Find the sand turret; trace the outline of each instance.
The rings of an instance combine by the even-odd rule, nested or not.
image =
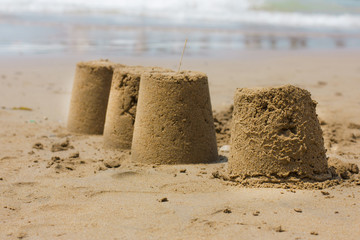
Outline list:
[[[130,67],[121,67],[114,70],[113,78],[110,93],[107,113],[104,130],[104,146],[109,148],[118,149],[130,149],[132,141],[138,96],[140,80],[141,75],[146,72],[168,72],[172,70],[156,67],[128,66]]]
[[[231,140],[231,148],[229,162],[229,173],[234,176],[238,176],[243,178],[263,176],[284,178],[290,176],[320,180],[329,177],[327,161],[325,153],[324,142],[319,122],[316,113],[316,102],[313,101],[309,92],[303,89],[289,85],[280,87],[272,88],[237,89],[234,100],[234,109],[232,121]]]
[[[106,60],[98,60],[100,61],[81,62],[77,64],[73,87],[67,126],[69,131],[78,133],[89,134],[102,134],[104,126],[107,107],[113,71],[115,64]]]
[[[204,73],[186,71],[178,73],[174,72],[162,73],[149,73],[142,75],[140,87],[132,146],[132,159],[138,162],[164,164],[208,163],[217,161],[218,157],[213,119],[207,77]]]

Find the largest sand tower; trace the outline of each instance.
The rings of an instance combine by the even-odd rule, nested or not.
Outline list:
[[[315,111],[316,103],[312,100],[309,92],[305,90],[289,85],[280,87],[270,88],[238,89],[235,95],[231,135],[231,149],[229,161],[229,170],[231,175],[243,178],[263,176],[284,178],[289,176],[293,176],[318,180],[328,177],[328,168],[321,128]]]
[[[174,72],[152,73],[143,74],[140,83],[139,96],[132,145],[132,159],[138,162],[160,164],[173,164],[206,163],[214,162],[218,159],[216,140],[208,84],[207,76],[203,73],[187,71],[178,73]]]
[[[73,87],[67,129],[72,132],[87,134],[102,134],[103,132],[107,107],[113,72],[115,64],[106,60],[98,60],[100,61],[81,62],[77,64],[76,69]]]

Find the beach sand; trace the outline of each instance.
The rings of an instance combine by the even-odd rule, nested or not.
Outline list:
[[[102,136],[90,136],[70,133],[65,129],[76,62],[103,58],[107,56],[39,56],[0,57],[0,151],[0,239],[358,239],[360,234],[360,182],[347,180],[334,187],[323,189],[248,188],[214,177],[213,172],[226,171],[228,152],[220,151],[221,161],[213,164],[165,165],[148,165],[131,162],[129,151],[115,151],[104,149]],[[213,109],[218,112],[231,106],[236,88],[292,84],[310,91],[313,99],[318,102],[317,111],[324,134],[325,145],[328,157],[360,165],[360,70],[359,51],[326,51],[241,51],[224,56],[184,57],[182,68],[204,72],[208,74]],[[109,56],[111,61],[129,65],[146,65],[177,69],[178,58]],[[227,129],[218,134],[218,148],[228,144]]]

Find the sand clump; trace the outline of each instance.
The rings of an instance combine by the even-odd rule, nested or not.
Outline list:
[[[76,67],[76,71],[74,80],[67,127],[69,131],[77,133],[88,134],[102,134],[103,132],[107,107],[111,83],[113,74],[113,70],[115,66],[121,66],[106,60],[98,60],[100,61],[79,62]]]
[[[130,149],[132,141],[134,126],[139,90],[140,81],[141,75],[145,72],[162,72],[171,71],[171,70],[158,67],[128,66],[130,67],[127,67],[116,68],[114,71],[110,93],[104,129],[104,146],[108,148],[121,149]]]
[[[158,164],[171,164],[208,163],[217,161],[218,157],[214,125],[211,106],[207,75],[202,73],[189,71],[185,71],[178,73],[174,72],[162,73],[148,73],[143,75],[141,80],[138,105],[131,152],[133,161],[138,162]]]
[[[69,149],[73,149],[74,147],[70,144],[70,140],[68,139],[66,139],[66,140],[60,143],[56,143],[52,145],[51,150],[53,152],[65,151]]]
[[[328,159],[328,163],[333,175],[335,175],[339,176],[343,179],[349,179],[351,178],[353,174],[359,174],[359,168],[356,164],[352,163],[346,163],[337,158],[333,157],[331,157]]]
[[[231,149],[229,161],[229,174],[243,180],[254,177],[264,177],[273,180],[279,178],[304,178],[313,180],[322,181],[331,178],[327,163],[322,132],[315,110],[316,104],[312,99],[308,91],[289,85],[276,88],[268,88],[238,89],[235,95],[231,135]]]

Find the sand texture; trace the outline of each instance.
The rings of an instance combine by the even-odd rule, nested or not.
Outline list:
[[[172,70],[155,67],[150,67],[136,66],[132,67],[124,67],[116,68],[114,71],[107,110],[104,131],[104,146],[108,148],[121,149],[130,149],[132,141],[138,96],[141,75],[145,72],[164,71],[170,71]]]
[[[116,64],[105,60],[101,60],[99,61],[81,62],[77,64],[73,87],[68,120],[68,129],[72,132],[86,134],[103,134],[106,113],[110,89],[113,72],[113,70]]]
[[[133,162],[129,151],[103,148],[103,135],[76,134],[68,131],[66,126],[76,62],[88,59],[96,59],[100,56],[45,56],[32,56],[26,55],[0,58],[0,177],[0,240],[31,239],[79,240],[96,239],[176,239],[233,240],[242,239],[291,239],[358,240],[360,235],[360,183],[358,169],[360,162],[360,104],[359,100],[360,72],[359,51],[326,51],[271,51],[234,52],[234,56],[198,57],[184,56],[182,67],[207,73],[215,121],[216,133],[218,137],[219,157],[217,162],[210,164],[163,165]],[[235,88],[250,88],[258,86],[272,87],[291,84],[308,90],[318,103],[316,108],[323,133],[329,168],[336,176],[327,185],[325,181],[317,186],[305,187],[287,183],[275,183],[240,184],[228,178],[224,179],[220,173],[227,173],[229,153],[225,146],[229,146],[229,132]],[[177,69],[180,58],[148,57],[125,57],[117,52],[112,56],[101,56],[130,65],[158,66]]]
[[[273,176],[283,178],[292,175],[297,177],[324,180],[332,177],[328,169],[322,132],[315,110],[316,104],[312,99],[308,91],[289,85],[280,87],[270,88],[238,89],[235,94],[234,101],[234,110],[232,119],[231,140],[231,151],[229,161],[229,175],[238,176],[242,178],[262,176]]]
[[[170,73],[151,73],[142,75],[140,86],[139,99],[132,146],[132,159],[137,162],[167,164],[192,163],[208,163],[217,161],[217,147],[208,84],[207,75],[197,72],[186,71],[178,73],[174,72]]]

